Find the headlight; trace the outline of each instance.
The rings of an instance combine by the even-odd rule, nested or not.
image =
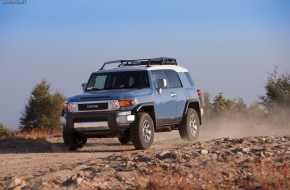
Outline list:
[[[111,110],[118,110],[120,107],[119,102],[116,100],[111,100],[113,101],[109,101],[108,104],[108,109]]]
[[[72,102],[68,104],[68,110],[71,112],[73,112],[77,110],[77,104]]]

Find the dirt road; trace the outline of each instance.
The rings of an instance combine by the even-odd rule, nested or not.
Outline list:
[[[37,138],[38,139],[24,138],[9,138],[0,140],[0,188],[16,188],[27,187],[35,189],[63,188],[64,189],[78,187],[82,189],[91,188],[125,188],[130,187],[135,188],[139,186],[127,186],[123,179],[129,178],[133,171],[135,175],[138,170],[129,170],[131,174],[122,172],[122,176],[113,165],[117,162],[120,164],[126,158],[126,164],[130,163],[135,158],[141,155],[146,160],[145,155],[151,155],[155,157],[161,154],[161,158],[164,151],[186,150],[190,146],[195,146],[200,143],[213,143],[209,140],[225,137],[238,138],[248,136],[275,135],[283,136],[290,135],[290,128],[277,128],[261,126],[231,126],[231,128],[224,125],[216,125],[215,127],[204,126],[200,134],[198,142],[188,143],[181,140],[177,131],[158,133],[156,134],[154,143],[150,150],[142,151],[135,150],[132,144],[126,145],[121,145],[116,138],[98,139],[89,139],[86,147],[75,152],[70,152],[65,148],[61,137]],[[149,188],[148,184],[148,180],[144,180],[142,183],[138,184],[142,188]],[[287,137],[284,143],[287,151],[289,140]],[[115,186],[109,183],[112,176]],[[148,163],[152,162],[152,158],[148,158]],[[202,153],[209,154],[208,149]],[[123,158],[118,161],[118,157]],[[110,160],[113,156],[114,160]]]
[[[16,138],[10,139],[2,139],[0,147],[0,176],[11,176],[15,175],[20,176],[35,175],[34,172],[41,173],[45,173],[63,166],[66,165],[72,165],[80,162],[84,162],[92,160],[105,158],[113,154],[121,152],[137,152],[132,144],[126,145],[121,145],[116,138],[109,138],[89,139],[87,144],[84,148],[74,152],[68,151],[63,142],[62,137],[51,137],[45,139],[41,138],[35,139]],[[156,134],[156,139],[154,144],[150,150],[159,150],[185,144],[179,137],[177,130],[172,132],[160,133]]]

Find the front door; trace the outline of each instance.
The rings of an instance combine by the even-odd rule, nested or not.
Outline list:
[[[154,93],[155,105],[155,113],[156,117],[157,125],[168,125],[172,124],[176,114],[176,96],[173,90],[170,86],[167,75],[165,70],[158,70],[156,71],[152,71],[152,77],[153,77],[156,89]],[[157,89],[157,80],[160,79],[165,79],[167,80],[168,86],[159,93]]]

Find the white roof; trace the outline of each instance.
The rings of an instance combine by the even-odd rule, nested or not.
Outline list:
[[[148,70],[161,70],[168,69],[175,70],[177,72],[188,72],[188,70],[182,67],[174,65],[154,65],[149,67],[148,66]]]
[[[145,66],[124,66],[112,68],[101,70],[97,70],[97,72],[109,72],[128,71],[145,70],[166,70],[170,69],[171,70],[175,70],[177,72],[188,72],[188,70],[182,67],[174,65],[151,65],[148,67],[144,65]]]

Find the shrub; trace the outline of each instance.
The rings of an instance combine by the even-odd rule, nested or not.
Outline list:
[[[61,106],[65,98],[62,94],[58,93],[50,94],[50,85],[44,80],[35,86],[32,92],[29,100],[25,107],[25,111],[20,119],[20,125],[21,123],[20,129],[23,131],[30,131],[34,129],[39,130],[51,130],[61,128],[60,118],[61,114]]]
[[[8,130],[5,126],[4,128],[4,125],[0,123],[0,137],[5,137],[9,135],[9,128]]]
[[[278,70],[278,66],[275,66],[273,72],[268,74],[266,85],[265,84],[266,95],[260,97],[261,101],[261,102],[270,113],[272,112],[274,113],[276,112],[275,107],[289,108],[290,106],[290,73],[285,72],[285,73],[280,74]]]

